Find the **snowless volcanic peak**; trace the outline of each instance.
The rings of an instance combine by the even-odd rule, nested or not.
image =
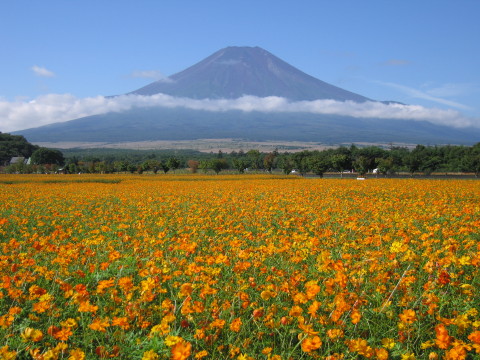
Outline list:
[[[174,96],[194,98],[198,99],[209,98],[236,98],[246,95],[252,95],[260,97],[277,96],[295,100],[331,99],[342,101],[349,100],[360,102],[370,100],[365,97],[334,86],[308,75],[263,49],[258,47],[228,47],[218,51],[196,64],[167,78],[152,83],[131,93],[131,94],[148,95],[163,93]]]

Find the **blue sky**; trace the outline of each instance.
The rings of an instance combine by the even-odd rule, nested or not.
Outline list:
[[[157,79],[181,71],[226,46],[259,46],[316,78],[376,100],[394,100],[411,105],[406,111],[420,110],[425,118],[431,110],[433,121],[460,126],[469,125],[480,126],[480,0],[439,0],[369,1],[349,0],[261,1],[179,0],[175,1],[75,0],[1,0],[0,5],[0,131],[13,131],[110,110],[120,111],[117,104],[109,103],[100,96],[123,94],[137,89]]]

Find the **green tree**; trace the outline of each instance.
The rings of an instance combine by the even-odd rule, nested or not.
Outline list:
[[[160,167],[164,172],[164,174],[167,174],[170,169],[170,167],[168,163],[168,161],[162,161],[164,160],[160,161]]]
[[[364,156],[358,156],[354,162],[354,165],[355,169],[359,174],[363,176],[364,175],[368,172],[370,164],[370,159]]]
[[[246,155],[249,161],[249,167],[251,167],[253,169],[257,170],[262,168],[262,161],[261,157],[262,157],[261,153],[257,150],[249,150]]]
[[[440,166],[442,162],[442,159],[438,156],[426,156],[421,165],[420,169],[425,175],[429,175],[433,172],[437,170]]]
[[[127,161],[115,161],[114,164],[114,170],[117,172],[127,172],[128,170],[128,165],[129,165]]]
[[[309,164],[310,166],[309,159],[309,152],[307,151],[300,151],[302,152],[295,153],[292,155],[292,159],[294,164],[295,169],[299,171],[302,176],[307,173],[310,169]]]
[[[199,163],[199,168],[203,170],[204,173],[207,173],[209,168],[210,168],[210,161],[208,160],[201,160]]]
[[[321,177],[323,177],[324,173],[328,170],[330,166],[330,162],[325,152],[320,152],[316,151],[310,156],[309,156],[308,160],[310,169],[317,175]]]
[[[167,161],[166,163],[168,167],[174,171],[174,172],[179,168],[181,163],[180,162],[176,157],[170,157]]]
[[[63,154],[58,150],[41,147],[33,152],[31,158],[32,163],[37,164],[48,164],[63,165],[65,161]]]
[[[342,174],[345,169],[349,168],[350,162],[350,161],[349,157],[345,154],[335,154],[331,156],[330,160],[331,166],[332,164],[333,169],[341,173],[339,174]]]
[[[290,155],[288,155],[286,154],[281,157],[279,161],[279,165],[285,175],[287,175],[291,173],[294,168],[294,164],[293,160]]]
[[[461,163],[461,167],[463,171],[470,172],[474,172],[476,177],[479,177],[480,171],[480,143],[477,143],[471,148],[469,150],[462,158]]]
[[[383,158],[377,159],[378,165],[378,171],[382,174],[393,174],[395,171],[394,159],[391,157],[387,157],[389,158]]]
[[[245,158],[241,157],[243,158],[234,158],[232,161],[233,168],[237,170],[239,173],[243,174],[248,166],[248,162]]]
[[[154,159],[149,159],[151,160],[147,160],[142,163],[142,167],[144,171],[152,171],[156,175],[161,166],[159,161]]]
[[[274,168],[274,165],[276,157],[276,153],[274,152],[270,153],[269,153],[264,157],[263,164],[264,169],[271,173],[273,168]]]
[[[412,175],[416,172],[420,170],[428,154],[427,155],[426,147],[422,145],[417,145],[415,149],[414,149],[405,157],[404,162],[408,170]]]
[[[210,168],[212,168],[215,172],[218,175],[220,171],[224,169],[228,169],[228,163],[225,159],[219,158],[215,158],[217,159],[212,159],[210,162]]]
[[[0,133],[0,166],[8,164],[12,157],[21,157],[30,158],[35,150],[39,149],[39,146],[34,145],[28,142],[23,136],[17,135],[13,135],[6,133]]]

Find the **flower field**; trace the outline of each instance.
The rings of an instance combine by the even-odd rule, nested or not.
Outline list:
[[[469,181],[369,179],[365,181],[268,176],[200,175],[157,176],[97,175],[7,175],[0,178],[0,342],[0,359],[143,359],[360,359],[480,359],[480,181]]]

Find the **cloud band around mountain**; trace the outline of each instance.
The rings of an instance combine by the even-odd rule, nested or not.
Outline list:
[[[123,95],[115,97],[105,97],[101,96],[84,98],[78,98],[69,94],[50,94],[41,96],[31,101],[9,101],[0,99],[0,131],[5,132],[16,131],[74,119],[87,116],[112,112],[121,112],[136,107],[182,107],[196,110],[215,111],[225,111],[236,110],[240,111],[281,112],[302,112],[319,114],[349,116],[363,118],[403,119],[407,120],[428,121],[432,123],[460,128],[469,126],[480,127],[480,119],[467,117],[458,111],[424,107],[416,105],[406,105],[394,103],[368,102],[359,103],[350,101],[343,102],[334,100],[290,101],[284,98],[272,96],[266,97],[245,96],[235,99],[199,99],[179,98],[163,94],[158,94],[150,96],[132,95]]]

